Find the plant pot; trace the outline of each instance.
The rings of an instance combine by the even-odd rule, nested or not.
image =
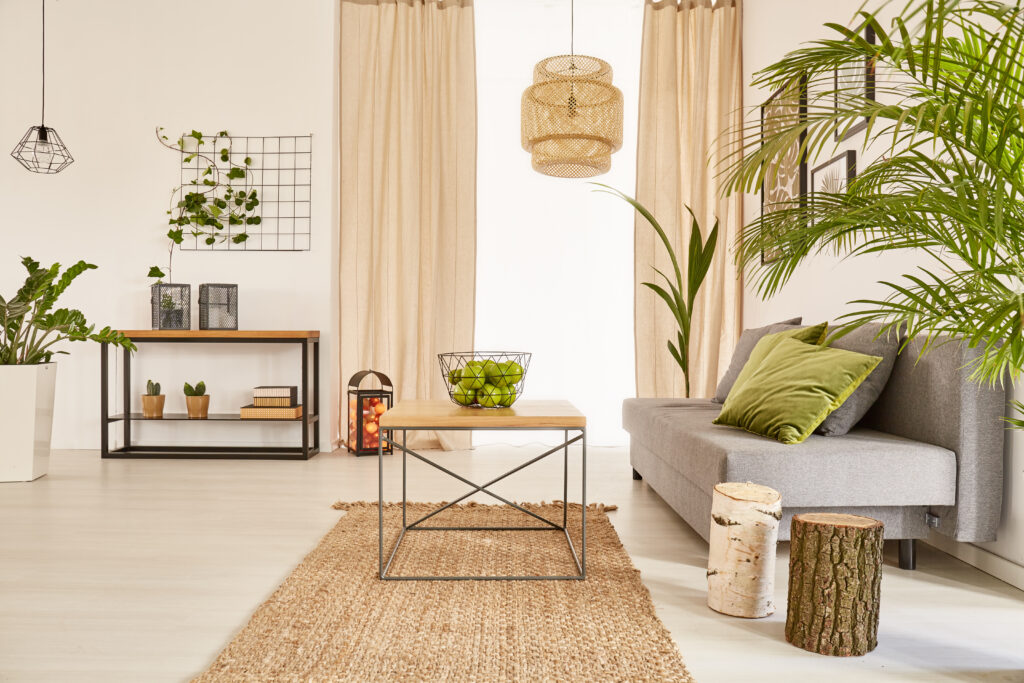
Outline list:
[[[0,482],[32,481],[47,473],[49,460],[53,418],[56,369],[55,363],[36,365],[0,366],[0,434],[2,438],[0,449]]]
[[[204,395],[202,396],[186,396],[187,411],[190,419],[206,419],[208,415],[210,395]]]
[[[158,419],[162,418],[163,414],[165,399],[165,395],[142,395],[142,401],[143,417],[149,419]]]

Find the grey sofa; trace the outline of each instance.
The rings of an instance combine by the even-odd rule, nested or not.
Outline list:
[[[644,479],[705,541],[709,534],[712,487],[722,481],[752,481],[780,491],[784,508],[779,540],[789,540],[791,515],[811,511],[845,512],[869,516],[885,522],[885,538],[900,539],[900,567],[914,569],[914,539],[926,537],[930,527],[957,541],[993,541],[1000,516],[1002,492],[1005,389],[970,383],[965,366],[976,353],[953,343],[939,346],[918,360],[921,343],[914,341],[897,358],[892,374],[877,402],[855,428],[844,436],[811,436],[802,444],[786,445],[733,428],[711,424],[722,406],[707,399],[627,399],[623,405],[623,426],[630,434],[630,459],[635,479]]]

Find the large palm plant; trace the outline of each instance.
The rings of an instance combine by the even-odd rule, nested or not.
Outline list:
[[[767,298],[784,285],[802,260],[822,250],[852,256],[892,250],[914,250],[927,255],[929,264],[884,285],[890,290],[885,299],[856,301],[857,310],[843,317],[846,329],[875,320],[888,328],[905,325],[911,337],[923,336],[930,344],[950,336],[982,350],[971,376],[978,381],[1001,382],[1007,373],[1017,380],[1024,364],[1024,106],[1024,14],[1020,4],[981,0],[931,0],[910,2],[892,21],[881,21],[878,12],[860,11],[850,26],[826,24],[832,35],[797,49],[755,75],[755,84],[773,90],[806,80],[806,112],[792,112],[783,124],[762,134],[760,123],[749,123],[743,159],[735,159],[728,171],[730,191],[755,191],[769,174],[778,174],[780,160],[802,140],[805,158],[828,157],[836,147],[834,139],[866,119],[866,145],[885,151],[863,168],[845,191],[809,193],[803,201],[771,206],[745,227],[737,257],[747,266],[761,295]],[[862,83],[846,83],[832,74],[872,65],[876,66],[875,99],[869,98]],[[761,253],[779,254],[779,259],[762,264]],[[863,36],[868,28],[876,34],[874,45]]]

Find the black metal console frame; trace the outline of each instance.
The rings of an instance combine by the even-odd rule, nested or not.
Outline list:
[[[300,392],[303,414],[299,419],[238,419],[239,422],[296,422],[302,425],[302,447],[252,446],[177,446],[132,444],[131,427],[133,422],[175,421],[144,418],[131,412],[131,352],[123,350],[123,397],[124,413],[115,415],[109,414],[109,343],[100,343],[101,387],[101,458],[178,459],[188,458],[235,459],[307,460],[320,453],[319,422],[319,395],[320,337],[307,336],[285,337],[237,336],[174,337],[172,330],[168,336],[149,336],[131,339],[137,346],[143,343],[197,343],[296,344],[301,347],[302,378]],[[109,439],[109,425],[123,421],[123,447],[111,449]],[[220,416],[222,420],[235,420],[234,416]],[[312,368],[312,396],[309,379]],[[190,422],[206,422],[209,420],[190,420]],[[311,398],[313,410],[309,410]]]

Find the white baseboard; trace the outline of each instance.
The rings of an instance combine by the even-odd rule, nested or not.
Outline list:
[[[1024,591],[1024,566],[1019,565],[973,544],[958,542],[937,534],[933,530],[924,542],[977,568],[1003,581]]]

